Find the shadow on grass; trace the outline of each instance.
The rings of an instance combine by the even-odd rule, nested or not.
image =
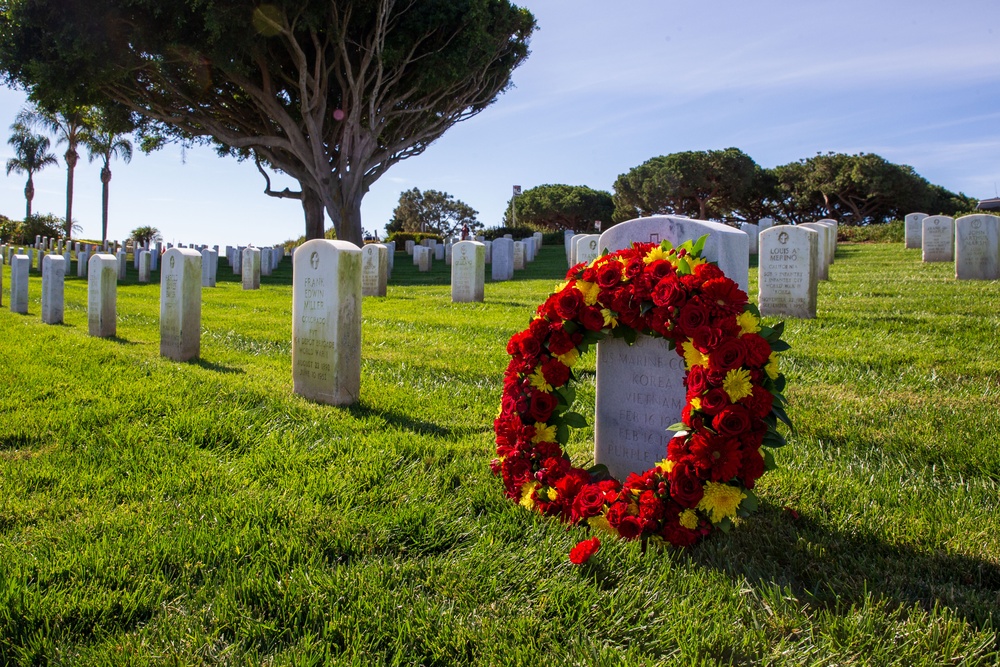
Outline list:
[[[202,359],[195,359],[188,362],[194,365],[198,366],[207,370],[224,374],[245,374],[244,370],[240,368],[226,366],[214,362],[210,362]]]
[[[104,337],[104,341],[105,340],[121,345],[136,345],[140,344],[136,341],[132,341],[127,339],[122,338],[117,335],[112,336]]]
[[[744,576],[753,586],[761,588],[788,587],[802,601],[824,608],[843,608],[851,605],[864,606],[866,598],[882,599],[892,607],[918,606],[929,611],[940,603],[980,628],[995,626],[1000,595],[1000,564],[979,558],[944,551],[941,547],[889,543],[864,533],[864,525],[852,534],[830,529],[812,517],[762,503],[760,510],[740,528],[721,539],[709,540],[686,555],[691,563],[723,571],[734,577]]]
[[[381,418],[389,425],[418,434],[445,437],[449,437],[452,433],[451,429],[429,422],[415,419],[410,416],[395,411],[376,408],[356,403],[346,408],[355,418],[362,419],[370,417]]]

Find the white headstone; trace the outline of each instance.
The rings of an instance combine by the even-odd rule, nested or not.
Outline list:
[[[216,251],[207,248],[201,251],[202,261],[201,271],[202,269],[201,280],[202,287],[216,287],[217,279],[216,271],[217,267],[217,259],[218,255]]]
[[[588,264],[598,257],[602,251],[600,243],[601,235],[591,234],[586,235],[578,235],[576,238],[576,246],[574,255],[575,259],[575,264],[584,263]]]
[[[28,314],[28,284],[30,263],[31,261],[28,255],[19,254],[13,256],[11,264],[10,295],[10,309],[11,313]]]
[[[954,241],[955,235],[953,218],[946,216],[928,216],[922,220],[922,262],[949,262],[954,261]]]
[[[443,244],[439,244],[435,243],[432,247],[433,251],[433,256],[434,260],[439,261],[443,261],[445,252]]]
[[[115,256],[107,253],[98,253],[90,257],[87,267],[88,275],[88,334],[95,337],[112,337],[116,335],[116,316],[117,260]]]
[[[515,271],[524,269],[526,264],[525,257],[526,250],[524,241],[515,241],[513,244],[513,268]]]
[[[430,247],[418,247],[415,250],[415,256],[417,259],[419,272],[430,272],[432,268],[434,255],[434,248]]]
[[[818,223],[827,227],[827,242],[828,264],[831,265],[835,262],[835,256],[837,241],[839,225],[836,220],[827,218],[817,221]]]
[[[628,473],[645,471],[666,457],[666,446],[673,434],[665,428],[679,421],[686,397],[683,381],[685,373],[684,360],[662,339],[641,336],[631,348],[623,339],[607,338],[597,345],[597,390],[595,424],[595,462],[605,464],[616,479],[624,480]],[[747,290],[749,267],[749,241],[745,233],[723,224],[664,216],[652,216],[621,223],[612,227],[601,235],[599,245],[613,252],[630,246],[635,242],[661,242],[667,239],[676,245],[709,234],[704,254],[708,260],[717,262],[725,274],[743,289]]]
[[[493,281],[505,281],[513,279],[514,263],[514,256],[513,241],[507,237],[494,240],[492,244],[492,251],[491,276]]]
[[[387,263],[388,267],[387,272],[388,277],[391,278],[394,267],[394,260],[396,252],[396,241],[392,241],[385,244],[387,251]]]
[[[274,259],[272,255],[272,248],[262,248],[260,251],[260,272],[262,276],[270,276],[272,272]]]
[[[451,278],[451,294],[453,302],[482,302],[484,298],[485,260],[485,245],[474,241],[463,241],[454,245],[452,253]]]
[[[764,217],[759,220],[758,225],[759,231],[762,232],[770,227],[774,226],[774,220],[769,217]]]
[[[542,232],[536,232],[532,235],[535,240],[535,246],[536,250],[542,247],[543,243],[543,238],[544,236]]]
[[[995,280],[1000,279],[1000,223],[1000,217],[986,214],[976,214],[960,217],[955,221],[956,231],[955,264],[956,278],[960,280]]]
[[[477,241],[483,243],[485,250],[485,264],[492,264],[492,241]]]
[[[366,244],[362,249],[362,296],[385,297],[387,292],[388,264],[388,250],[384,244]]]
[[[414,254],[415,242],[412,240],[406,240],[404,245],[405,251],[408,255],[412,256]]]
[[[922,220],[928,216],[928,214],[918,212],[907,214],[904,219],[904,249],[917,249],[921,248],[922,229]]]
[[[139,253],[138,274],[138,283],[150,283],[151,263],[152,253],[148,250],[144,250]]]
[[[572,240],[576,233],[572,230],[564,230],[564,246],[567,264],[572,266],[573,246]]]
[[[201,253],[189,248],[171,248],[164,254],[161,272],[160,319],[160,355],[176,361],[185,361],[200,356],[201,298]]]
[[[444,244],[444,261],[447,266],[451,266],[452,256],[452,252],[453,246],[455,242],[450,241]]]
[[[298,248],[293,257],[293,290],[292,361],[294,392],[311,400],[334,405],[349,405],[359,398],[361,363],[362,254],[360,249],[348,242],[316,239],[308,241]]]
[[[818,255],[817,278],[820,280],[829,280],[829,251],[828,247],[829,239],[829,234],[828,227],[815,222],[811,223],[803,223],[796,226],[812,230],[818,233]]]
[[[77,253],[77,277],[83,277],[88,276],[88,262],[90,257],[90,253],[86,251],[82,251]],[[115,276],[117,281],[117,265],[115,268]]]
[[[127,265],[126,254],[124,250],[123,250],[116,253],[116,257],[118,261],[118,280],[123,281],[127,278]]]
[[[816,317],[819,253],[819,238],[820,232],[800,226],[783,225],[769,228],[760,234],[760,243],[758,285],[758,307],[763,316],[784,316],[800,318],[812,318]]]
[[[45,260],[45,269],[42,273],[42,321],[46,324],[62,324],[64,308],[63,294],[66,281],[66,258],[61,255],[46,255]]]
[[[234,275],[240,275],[242,278],[242,267],[243,263],[242,260],[244,247],[237,247],[234,252],[233,259],[232,267]]]
[[[744,222],[741,226],[741,230],[748,234],[749,246],[749,251],[751,255],[757,255],[759,252],[759,236],[760,232],[759,228],[756,224]]]
[[[254,290],[259,289],[260,283],[260,277],[261,255],[260,249],[253,247],[248,247],[242,251],[242,288],[245,290]]]
[[[151,271],[157,271],[159,268],[159,264],[161,257],[163,251],[162,242],[157,242],[154,247],[151,258]]]

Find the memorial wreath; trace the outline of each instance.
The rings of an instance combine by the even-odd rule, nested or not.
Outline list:
[[[538,309],[528,328],[512,337],[506,346],[511,358],[505,374],[501,408],[495,423],[497,454],[490,467],[502,478],[506,495],[526,508],[627,539],[659,539],[680,547],[693,545],[714,530],[728,531],[736,519],[748,516],[758,505],[752,488],[764,472],[776,468],[770,449],[786,444],[776,427],[779,420],[791,427],[782,393],[785,383],[775,354],[790,348],[781,338],[784,326],[762,327],[758,311],[735,282],[702,256],[706,237],[674,247],[670,242],[637,244],[570,268],[566,280]],[[646,472],[629,474],[623,482],[612,478],[602,464],[587,469],[575,467],[564,450],[571,429],[586,426],[584,417],[570,409],[575,399],[572,369],[590,346],[611,335],[632,345],[640,334],[664,339],[685,361],[686,402],[662,461]],[[589,559],[600,546],[599,537],[581,541],[569,554],[577,565]]]

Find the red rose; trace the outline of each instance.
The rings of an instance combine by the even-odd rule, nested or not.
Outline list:
[[[539,391],[532,392],[529,410],[529,415],[537,422],[546,423],[551,416],[553,411],[558,404],[558,399],[551,394]]]
[[[685,459],[675,463],[669,475],[670,483],[670,497],[682,507],[689,508],[696,507],[701,500],[704,492],[703,487],[704,482],[689,459]]]
[[[747,365],[760,367],[767,364],[771,353],[770,344],[762,337],[758,334],[753,333],[744,335],[739,339],[744,349]]]
[[[519,458],[507,458],[503,464],[503,475],[506,480],[510,480],[515,486],[523,486],[531,477],[531,468],[529,464],[526,460]]]
[[[580,310],[578,317],[579,321],[587,330],[594,331],[600,331],[604,326],[604,317],[600,310],[594,307],[585,307]]]
[[[707,382],[704,367],[700,366],[693,366],[685,378],[686,385],[689,392],[695,395],[701,395],[707,388]]]
[[[626,515],[621,520],[615,527],[621,537],[626,540],[637,539],[642,532],[643,524],[636,516]]]
[[[666,307],[670,306],[679,307],[683,306],[686,299],[686,293],[675,276],[667,276],[660,280],[655,286],[652,291],[652,297],[653,301],[657,306]]]
[[[680,525],[679,521],[674,520],[666,522],[659,534],[664,539],[671,544],[678,547],[688,547],[694,545],[699,540],[701,536],[699,532],[688,529]]]
[[[640,495],[639,502],[639,517],[646,521],[658,521],[663,518],[664,512],[664,508],[663,501],[660,500],[653,491],[645,491]]]
[[[625,269],[625,274],[627,279],[632,280],[634,279],[643,273],[645,269],[645,264],[643,260],[637,258],[629,261]]]
[[[733,404],[726,407],[715,416],[712,422],[715,431],[723,436],[736,437],[741,435],[750,428],[750,414],[745,407],[738,404]]]
[[[714,416],[727,406],[731,404],[728,394],[721,388],[714,388],[705,394],[701,399],[701,411]]]
[[[665,260],[656,260],[648,265],[647,272],[658,281],[668,276],[676,275],[676,268],[669,262]]]
[[[572,338],[560,326],[557,328],[553,327],[548,340],[548,349],[554,355],[561,355],[571,350],[574,346]]]
[[[585,563],[594,555],[599,551],[600,545],[600,541],[598,537],[594,537],[589,539],[581,541],[570,551],[569,558],[572,563],[577,565],[581,565]]]
[[[743,454],[741,469],[739,475],[743,482],[744,486],[749,489],[753,488],[757,479],[764,473],[765,466],[763,457],[758,448],[748,448]]]
[[[704,282],[712,279],[725,277],[723,272],[716,264],[706,263],[695,267],[694,274]]]
[[[568,382],[570,375],[570,368],[557,359],[550,359],[542,363],[542,373],[546,381],[553,387],[560,387],[564,385]]]
[[[755,418],[760,419],[764,418],[771,412],[773,405],[773,396],[769,391],[758,385],[753,385],[752,390],[752,394],[740,400],[740,404],[744,405]]]
[[[721,329],[715,327],[705,326],[701,326],[691,332],[694,346],[704,353],[709,353],[719,347],[723,340],[723,335]]]
[[[724,341],[712,351],[709,357],[709,364],[711,369],[716,370],[728,371],[741,367],[745,360],[745,350],[744,345],[740,343],[739,339],[730,339]]]
[[[739,473],[742,461],[742,457],[737,440],[717,435],[711,435],[704,433],[697,433],[690,440],[690,450],[692,459],[700,473],[708,477],[711,481],[720,482],[729,481]]]
[[[615,287],[621,282],[622,274],[622,265],[617,261],[614,260],[603,263],[597,270],[597,284],[603,289],[610,289]]]
[[[564,319],[570,320],[575,318],[583,304],[583,297],[580,291],[571,285],[556,295],[555,309],[558,315]]]
[[[709,311],[697,300],[689,300],[681,310],[678,319],[678,325],[686,331],[690,333],[696,330],[700,327],[707,326],[709,319]]]
[[[573,515],[575,520],[597,516],[603,509],[605,505],[605,495],[598,485],[594,484],[589,484],[582,488],[575,497],[573,507]]]

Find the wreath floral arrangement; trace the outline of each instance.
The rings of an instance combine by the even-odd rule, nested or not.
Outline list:
[[[759,312],[738,285],[702,255],[707,236],[675,247],[670,243],[641,243],[570,268],[565,281],[538,309],[528,328],[510,338],[500,413],[494,423],[497,450],[490,468],[503,479],[505,495],[529,509],[626,539],[661,540],[679,547],[691,546],[715,530],[728,531],[735,520],[748,516],[758,505],[752,488],[763,473],[776,467],[770,448],[786,444],[776,427],[779,420],[792,427],[784,408],[784,380],[775,354],[790,348],[781,338],[784,326],[762,327]],[[623,483],[610,477],[605,467],[576,468],[564,451],[571,429],[586,426],[584,416],[570,410],[575,398],[573,368],[590,346],[611,335],[633,344],[639,335],[663,338],[685,360],[686,403],[662,461],[642,474],[631,473]],[[599,537],[581,541],[570,553],[571,562],[582,564],[600,548]]]

